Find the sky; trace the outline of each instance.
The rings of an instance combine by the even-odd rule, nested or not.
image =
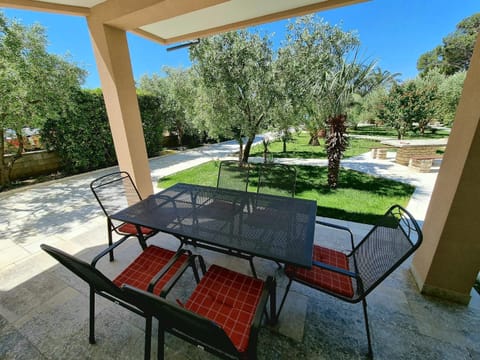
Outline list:
[[[351,6],[322,12],[316,14],[329,23],[338,25],[345,31],[356,30],[361,42],[361,52],[366,59],[377,61],[382,70],[401,74],[400,79],[405,80],[417,76],[416,63],[420,55],[434,48],[442,43],[442,38],[454,31],[457,24],[463,19],[480,11],[480,0],[373,0]],[[71,60],[89,72],[83,87],[88,88],[96,88],[101,87],[85,18],[20,10],[1,8],[8,18],[14,18],[25,25],[39,23],[46,28],[49,44],[48,51],[60,55],[69,54]],[[162,66],[189,68],[188,48],[167,52],[167,47],[132,34],[128,34],[128,40],[134,77],[138,81],[142,75],[162,74]],[[284,39],[287,25],[293,19],[266,24],[256,28],[263,34],[274,34],[272,38],[274,48],[278,48]]]

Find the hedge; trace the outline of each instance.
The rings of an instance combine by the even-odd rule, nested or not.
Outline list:
[[[76,96],[76,106],[68,112],[61,118],[47,120],[43,127],[41,135],[43,144],[58,153],[60,157],[63,171],[67,174],[74,174],[115,165],[117,161],[103,97],[100,90],[82,90]],[[157,156],[161,148],[162,131],[165,127],[163,115],[165,111],[162,106],[162,101],[158,97],[140,94],[138,97],[148,156]]]

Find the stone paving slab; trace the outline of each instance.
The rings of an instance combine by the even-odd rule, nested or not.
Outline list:
[[[88,261],[106,245],[106,224],[88,186],[93,179],[115,169],[111,168],[0,194],[0,359],[135,359],[143,357],[143,319],[105,300],[99,300],[96,310],[97,345],[88,345],[88,286],[39,249],[39,243],[46,242]],[[376,359],[480,359],[480,334],[477,329],[480,322],[480,299],[475,294],[468,308],[423,296],[417,290],[407,262],[383,283],[369,298],[369,308]],[[360,359],[366,352],[366,340],[361,306],[344,303],[295,283],[285,305],[284,314],[276,328],[263,327],[259,334],[259,359],[285,359],[295,357],[309,359]],[[418,220],[423,220],[436,177],[436,169],[430,174],[415,173],[393,162],[393,154],[389,153],[386,160],[371,159],[369,154],[341,161],[344,167],[413,184],[417,188],[407,207]],[[228,143],[150,160],[153,181],[179,170],[214,159],[223,158],[236,151],[236,144]],[[97,267],[109,277],[113,277],[141,251],[137,242],[133,240],[119,247],[114,263],[101,260]],[[167,335],[166,359],[206,359],[215,358],[176,338]],[[277,297],[281,298],[287,279],[273,262],[255,258],[255,264],[260,276],[275,273],[278,281]],[[209,263],[217,263],[242,271],[249,268],[242,259],[231,258],[204,250],[198,250]],[[319,227],[315,234],[317,243],[344,247],[345,241],[340,234]],[[357,241],[370,229],[369,225],[319,218],[350,227]],[[186,276],[176,288],[171,298],[186,298],[193,285],[191,277]],[[178,239],[160,233],[149,241],[158,245],[176,250]],[[316,160],[280,159],[275,161],[324,167],[326,161]],[[156,357],[156,325],[151,346]]]

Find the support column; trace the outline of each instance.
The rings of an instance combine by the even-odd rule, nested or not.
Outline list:
[[[105,102],[116,153],[120,168],[130,173],[142,196],[145,197],[153,193],[150,171],[139,108],[128,47],[126,32],[103,24],[90,16],[87,20],[99,73]]]
[[[423,226],[424,242],[415,255],[412,264],[412,272],[422,293],[444,298],[466,304],[470,301],[470,293],[480,268],[480,108],[479,104],[480,94],[480,35],[476,44],[451,133]]]

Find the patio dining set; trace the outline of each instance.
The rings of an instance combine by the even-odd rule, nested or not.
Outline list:
[[[422,241],[422,233],[415,219],[399,205],[393,205],[361,241],[355,242],[352,232],[345,227],[316,220],[317,206],[315,201],[295,198],[296,171],[292,166],[276,164],[242,164],[236,161],[221,161],[219,168],[216,187],[180,183],[142,199],[130,175],[122,171],[105,175],[93,181],[90,186],[107,219],[108,245],[88,263],[61,250],[45,244],[41,248],[86,282],[90,287],[89,330],[89,343],[95,343],[95,299],[97,295],[107,299],[145,318],[144,359],[151,359],[152,322],[158,321],[158,358],[163,360],[167,332],[222,358],[256,359],[260,326],[273,326],[281,320],[281,312],[293,281],[351,303],[362,302],[368,346],[367,356],[373,357],[373,351],[368,320],[366,296],[418,248]],[[130,239],[138,241],[141,253],[112,280],[96,268],[97,262],[108,255],[110,262],[115,260],[115,249]],[[328,227],[343,234],[351,250],[347,252],[314,244],[315,232],[322,231],[322,227]],[[245,271],[240,272],[214,263],[208,266],[199,251],[200,248],[245,260]],[[171,299],[169,295],[187,275],[189,269],[196,284],[187,299]],[[173,250],[150,244],[148,239],[160,232],[168,234],[178,239],[178,248]],[[277,263],[279,271],[264,278],[258,277],[255,267],[255,258],[261,258]],[[288,284],[279,304],[276,300],[276,276],[287,276]],[[256,192],[247,190],[256,182]]]

